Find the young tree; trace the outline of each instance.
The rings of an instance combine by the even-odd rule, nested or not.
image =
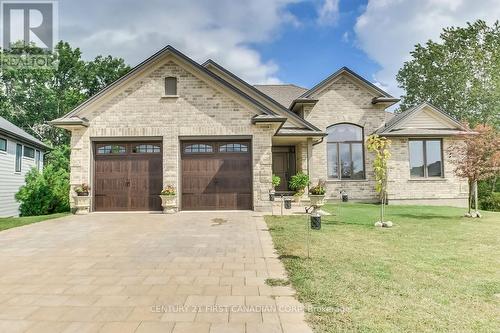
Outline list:
[[[473,23],[468,23],[466,27],[452,27],[444,29],[438,42],[430,40],[424,45],[417,44],[411,54],[412,59],[404,63],[397,76],[399,86],[405,90],[405,94],[402,98],[400,109],[404,110],[424,102],[429,102],[458,119],[465,121],[472,126],[481,123],[500,127],[500,25],[498,21],[489,27],[484,21],[479,20]]]
[[[380,196],[381,205],[380,216],[380,223],[384,224],[385,207],[387,200],[387,182],[388,178],[387,171],[388,160],[390,159],[391,155],[390,151],[391,141],[384,137],[381,137],[375,134],[368,137],[367,142],[367,147],[368,151],[372,152],[376,155],[373,162],[373,166],[376,182],[375,189]]]
[[[449,148],[449,152],[450,159],[455,166],[455,170],[456,175],[463,178],[467,178],[469,186],[468,208],[468,212],[467,216],[476,217],[481,217],[478,211],[477,182],[480,180],[489,178],[498,175],[500,168],[500,136],[497,130],[490,126],[486,125],[478,125],[473,129],[477,134],[464,136],[463,143],[456,143]],[[473,197],[474,195],[475,213],[471,213]]]

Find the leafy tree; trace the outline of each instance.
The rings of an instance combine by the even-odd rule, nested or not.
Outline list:
[[[452,27],[444,29],[440,36],[441,42],[428,41],[425,45],[417,44],[411,53],[412,59],[404,63],[397,76],[399,86],[405,90],[405,94],[402,98],[400,110],[405,110],[426,101],[438,107],[456,118],[467,122],[473,126],[480,123],[500,127],[500,25],[498,21],[489,27],[484,21],[479,20],[473,23],[468,23],[466,27]]]
[[[477,181],[498,176],[500,169],[500,136],[496,129],[490,126],[484,125],[478,125],[474,130],[478,134],[465,136],[463,144],[459,143],[451,146],[449,150],[450,158],[455,166],[455,172],[457,176],[468,179],[469,187],[468,216],[480,216],[478,210],[477,187]],[[473,198],[473,192],[476,192],[475,203],[475,212],[471,213]]]
[[[381,137],[375,134],[368,137],[367,140],[367,147],[368,151],[373,152],[375,156],[373,163],[373,167],[376,181],[375,185],[375,189],[377,193],[379,193],[381,202],[380,219],[380,223],[385,224],[384,219],[385,207],[387,199],[387,185],[388,177],[387,172],[388,160],[390,159],[391,155],[390,151],[391,141],[384,137]]]
[[[52,67],[38,68],[26,66],[6,67],[0,74],[0,115],[42,140],[55,146],[68,143],[69,137],[66,131],[49,126],[46,122],[62,116],[104,87],[128,72],[130,68],[119,58],[97,56],[93,61],[84,62],[79,48],[73,49],[68,43],[60,41],[56,47],[53,53],[46,53],[38,48],[29,45],[15,48],[11,50],[3,50],[6,56],[14,54],[44,54],[59,65]]]

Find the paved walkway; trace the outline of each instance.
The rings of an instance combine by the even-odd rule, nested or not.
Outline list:
[[[120,333],[135,332],[189,332],[274,333],[311,332],[303,319],[303,313],[290,287],[270,287],[265,284],[265,278],[284,278],[284,269],[274,252],[270,235],[262,218],[251,212],[217,213],[193,213],[185,212],[174,215],[120,214],[93,214],[86,216],[72,216],[0,232],[0,332],[116,332]]]

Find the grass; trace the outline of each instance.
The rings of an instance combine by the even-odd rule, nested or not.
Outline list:
[[[292,285],[296,288],[300,301],[313,307],[307,314],[307,318],[316,332],[498,332],[500,323],[500,213],[484,212],[483,219],[468,219],[463,217],[464,209],[445,207],[411,206],[388,206],[387,218],[395,223],[393,228],[376,228],[372,225],[378,220],[379,206],[368,204],[345,204],[340,205],[326,205],[324,209],[334,214],[322,218],[322,230],[311,232],[311,258],[307,259],[306,240],[306,216],[266,217],[275,245],[289,274]]]
[[[46,215],[40,216],[18,217],[14,217],[0,218],[0,231],[6,230],[12,228],[40,222],[65,216],[70,213],[58,213],[56,214]]]

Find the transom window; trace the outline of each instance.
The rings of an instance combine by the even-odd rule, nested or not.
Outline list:
[[[7,140],[2,138],[0,138],[0,151],[6,151],[7,149]]]
[[[134,147],[132,150],[133,153],[160,153],[160,146],[149,144],[142,144]]]
[[[328,177],[340,179],[365,179],[364,156],[363,133],[362,127],[356,125],[343,123],[331,126],[327,130],[327,155]]]
[[[177,78],[175,77],[166,77],[165,80],[165,95],[168,96],[176,96],[177,94]]]
[[[35,150],[32,148],[25,146],[24,147],[24,157],[33,158],[35,157]]]
[[[248,152],[248,145],[239,143],[228,143],[230,144],[225,144],[220,146],[219,149],[220,152]]]
[[[213,147],[212,145],[204,144],[189,144],[184,147],[184,152],[187,153],[212,153],[213,151]]]
[[[97,148],[97,154],[122,154],[126,153],[126,147],[121,145],[105,145]]]
[[[431,177],[443,177],[442,147],[442,143],[441,139],[431,139],[413,140],[409,140],[410,170],[410,175],[412,178]]]

